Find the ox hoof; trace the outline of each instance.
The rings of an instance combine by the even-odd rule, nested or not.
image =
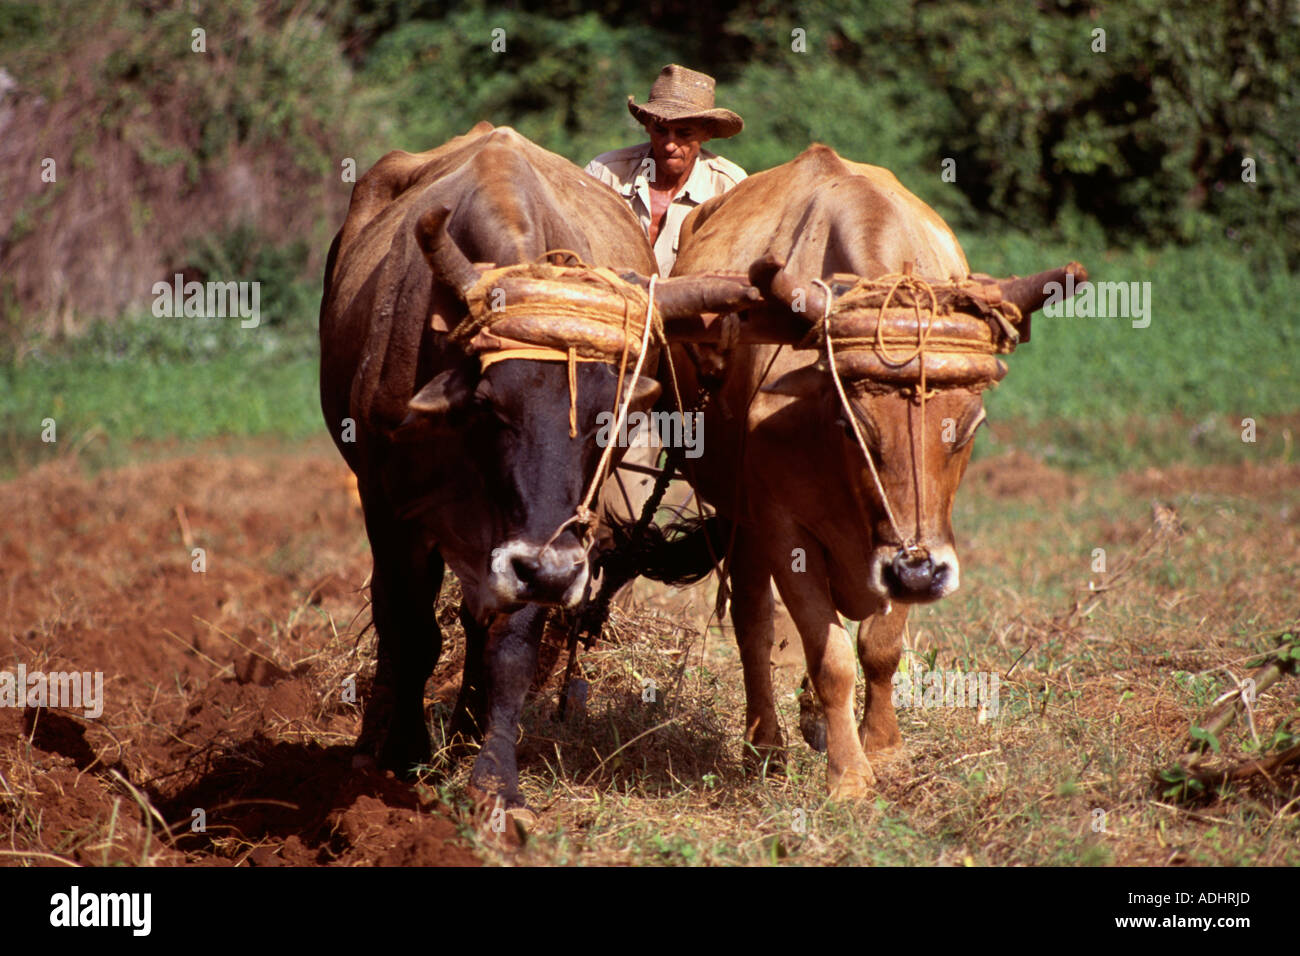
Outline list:
[[[510,810],[506,812],[507,826],[507,838],[513,843],[524,845],[530,833],[536,831],[538,824],[538,817],[534,812],[525,807]]]
[[[538,818],[519,795],[509,799],[471,784],[465,792],[474,805],[474,815],[485,836],[511,847],[519,847],[525,843],[528,836],[537,826]]]
[[[378,761],[380,769],[393,771],[399,778],[410,779],[416,776],[418,767],[430,765],[432,758],[432,751],[427,731],[421,723],[419,732],[405,735],[391,733],[380,752]]]
[[[815,751],[819,753],[825,753],[827,749],[827,725],[824,718],[817,717],[805,720],[801,714],[800,723],[800,731],[807,744]]]
[[[838,801],[864,800],[875,796],[875,775],[868,766],[864,771],[860,770],[854,770],[846,772],[835,782],[828,781],[830,799]]]
[[[538,818],[532,811],[526,808],[515,808],[503,812],[503,816],[489,817],[490,826],[485,829],[485,836],[489,842],[494,843],[500,848],[519,849],[526,845],[529,835],[537,828]]]
[[[487,814],[497,810],[501,810],[508,813],[517,810],[529,810],[528,806],[522,794],[516,793],[502,793],[490,788],[477,785],[471,782],[466,788],[465,792],[472,804],[476,813]]]

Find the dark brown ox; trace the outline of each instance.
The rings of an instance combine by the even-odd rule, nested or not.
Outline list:
[[[761,755],[778,755],[783,743],[775,711],[769,665],[774,635],[773,580],[802,638],[810,679],[824,711],[829,790],[838,797],[868,793],[875,782],[871,762],[898,750],[901,740],[890,692],[901,654],[903,628],[910,605],[938,600],[959,588],[960,571],[951,521],[954,495],[969,461],[973,436],[984,418],[980,384],[929,387],[923,429],[917,390],[861,376],[844,383],[896,520],[891,522],[830,376],[816,352],[743,345],[734,351],[704,419],[704,457],[688,464],[687,475],[731,529],[730,574],[732,617],[742,657],[747,701],[746,739]],[[697,209],[684,225],[674,275],[743,268],[763,256],[785,270],[752,279],[814,323],[822,314],[824,291],[810,281],[844,273],[868,279],[908,270],[933,280],[966,279],[970,269],[954,235],[941,218],[882,168],[845,161],[828,148],[817,144],[789,163],[752,177]],[[997,287],[1027,315],[1041,305],[1043,275]],[[854,726],[855,646],[841,624],[841,615],[859,622],[856,649],[867,679],[865,712],[860,726]]]
[[[322,409],[329,431],[357,480],[373,556],[372,611],[378,638],[377,670],[357,746],[359,759],[403,771],[431,757],[423,711],[423,689],[440,653],[441,637],[434,610],[446,566],[453,568],[464,590],[462,617],[468,639],[465,673],[453,728],[484,735],[472,775],[472,787],[519,805],[515,744],[520,716],[548,607],[573,608],[585,595],[590,569],[579,525],[569,524],[598,466],[597,415],[615,409],[619,369],[606,360],[575,362],[576,389],[570,390],[568,362],[519,357],[488,364],[447,335],[468,315],[466,301],[482,272],[473,263],[508,265],[532,262],[553,249],[570,250],[588,264],[623,271],[641,285],[656,271],[655,258],[635,218],[614,191],[514,132],[484,123],[439,148],[422,153],[392,152],[356,183],[346,221],[329,252],[320,319]],[[715,284],[690,279],[664,283],[659,301],[666,322],[687,315],[686,332],[708,335],[698,312],[721,310],[757,294],[742,282]],[[660,385],[647,375],[633,382],[630,367],[624,394],[633,410],[649,407]],[[545,317],[530,316],[530,328],[546,326]]]

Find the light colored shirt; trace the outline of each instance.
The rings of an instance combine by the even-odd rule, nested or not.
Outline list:
[[[672,199],[654,244],[654,251],[661,275],[668,276],[676,260],[680,231],[685,218],[693,208],[708,199],[725,192],[746,178],[746,173],[738,165],[702,148],[684,185]],[[651,222],[650,174],[653,167],[651,144],[647,143],[606,152],[596,157],[585,167],[585,171],[618,191],[629,205],[648,236]]]

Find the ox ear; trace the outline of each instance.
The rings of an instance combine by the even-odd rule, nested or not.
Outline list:
[[[761,391],[767,393],[802,398],[813,396],[825,386],[828,379],[826,372],[815,364],[801,367],[786,373],[770,384],[762,387]]]
[[[478,381],[466,365],[458,365],[440,373],[428,382],[408,403],[409,412],[408,422],[415,416],[432,417],[441,417],[468,404],[472,398]]]

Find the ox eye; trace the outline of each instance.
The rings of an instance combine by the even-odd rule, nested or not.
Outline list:
[[[986,412],[982,406],[976,414],[970,417],[964,424],[962,429],[958,434],[958,439],[953,445],[953,451],[960,450],[972,441],[977,431],[986,421]]]
[[[858,416],[858,425],[864,441],[871,450],[879,451],[879,436],[873,424],[862,416]],[[855,441],[854,430],[848,418],[848,412],[841,409],[836,418],[836,422],[850,441]]]
[[[492,402],[483,402],[480,409],[486,414],[490,416],[493,423],[502,428],[509,431],[514,432],[518,430],[518,423],[503,409]]]
[[[473,395],[473,411],[482,419],[490,419],[502,425],[513,427],[513,423],[496,400],[489,380],[485,377],[481,379]]]
[[[513,431],[518,427],[505,410],[496,403],[490,396],[482,395],[476,395],[473,404],[473,412],[479,421]]]

